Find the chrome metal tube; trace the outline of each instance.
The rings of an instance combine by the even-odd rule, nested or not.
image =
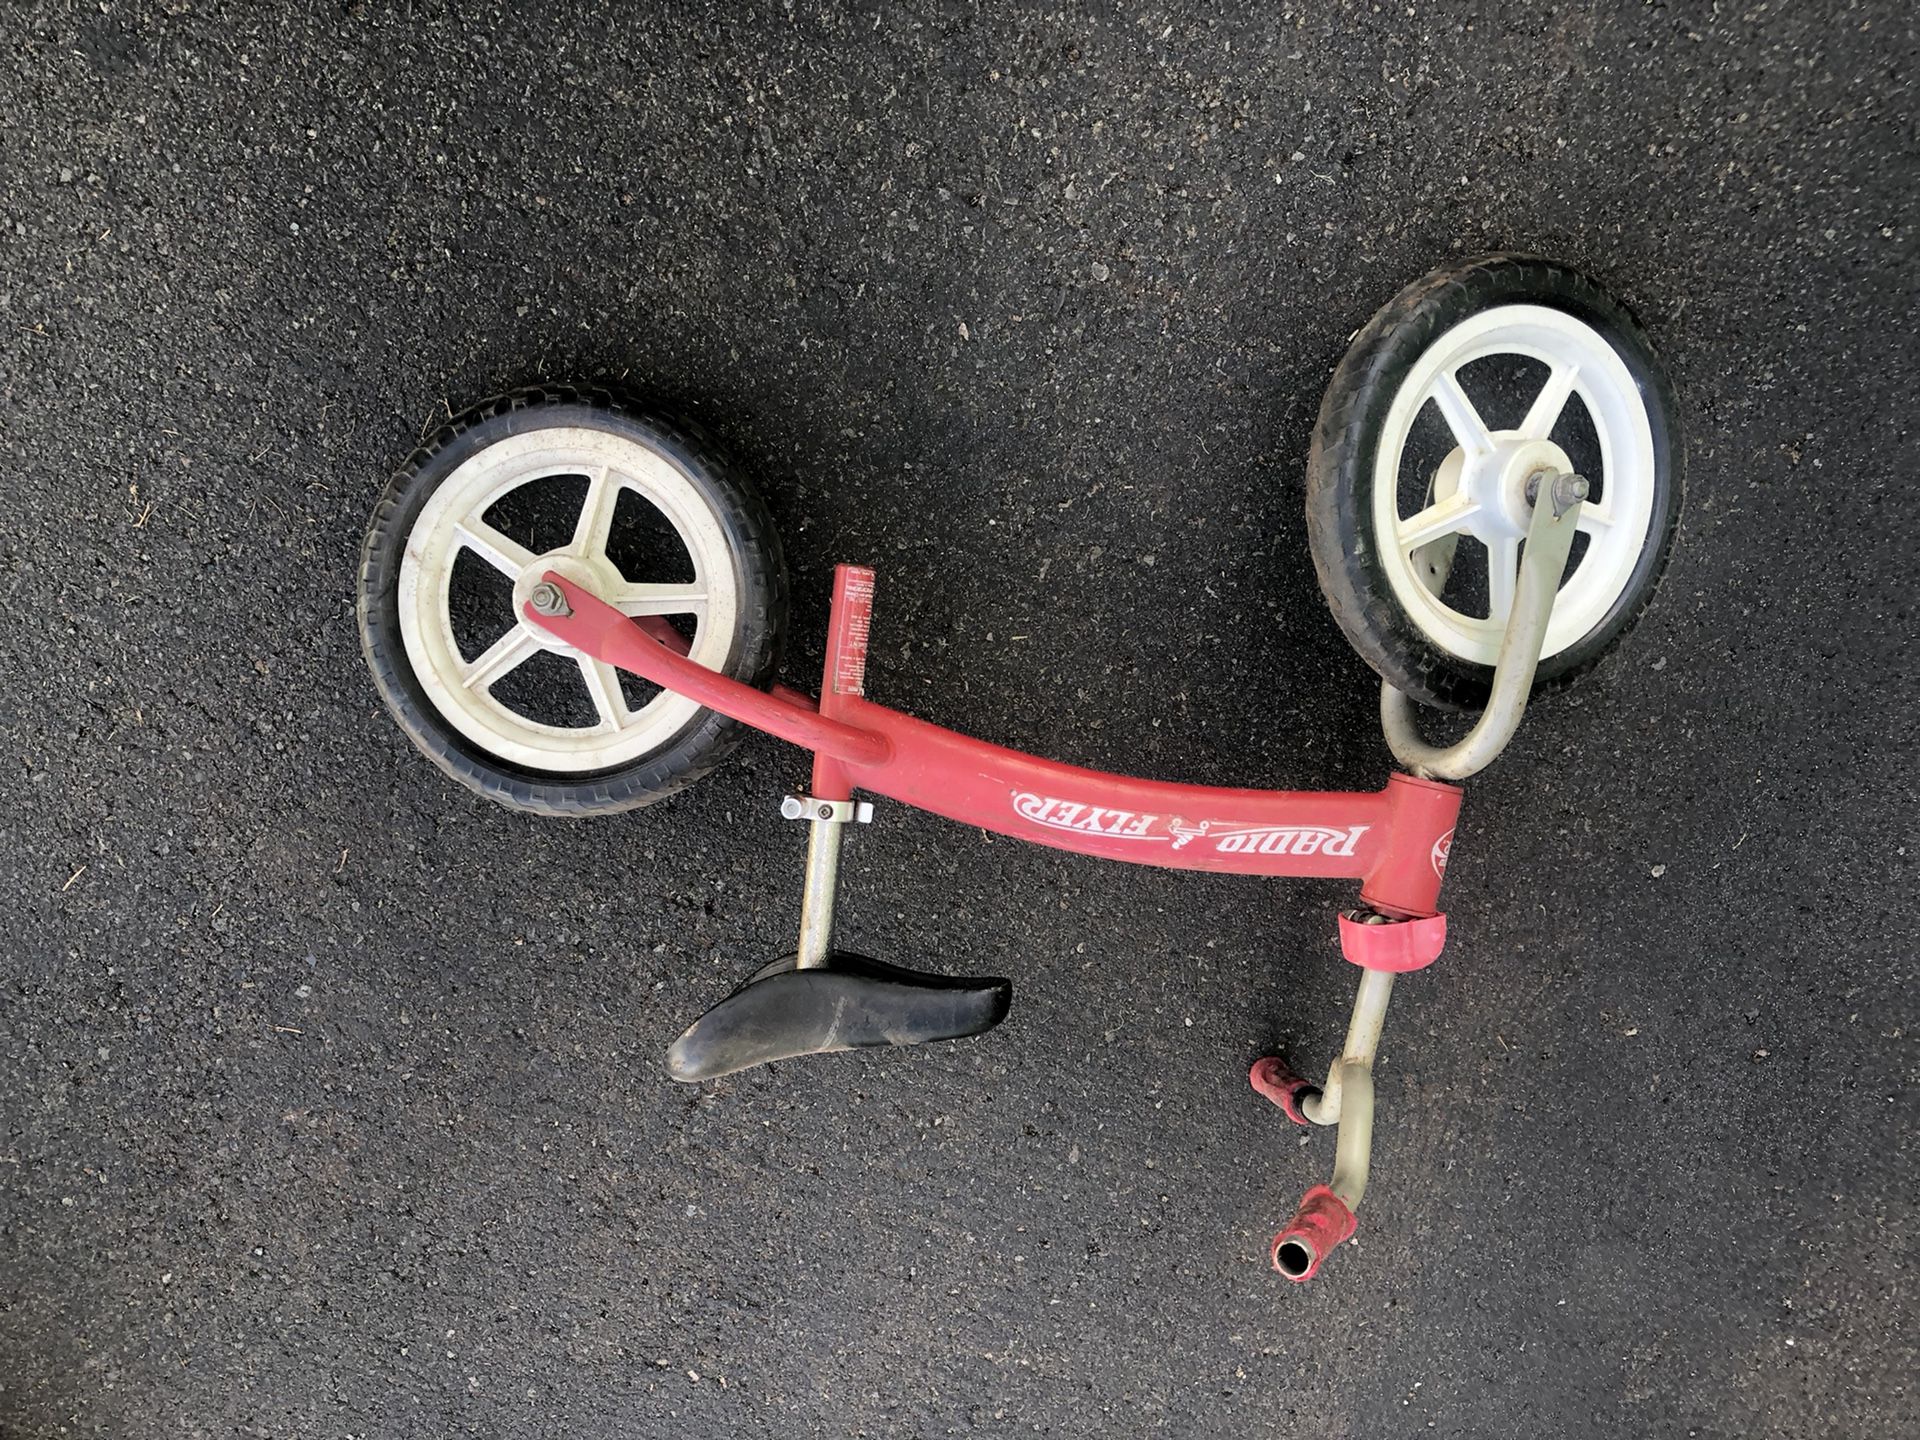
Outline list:
[[[1314,1124],[1338,1126],[1335,1167],[1330,1189],[1351,1209],[1358,1206],[1366,1188],[1369,1173],[1374,1109],[1374,1089],[1372,1073],[1394,980],[1394,972],[1364,969],[1356,995],[1342,1056],[1331,1066],[1322,1092],[1305,1097],[1300,1109]]]
[[[1369,1072],[1376,1056],[1394,980],[1394,972],[1363,969],[1351,1016],[1345,1045],[1339,1059],[1330,1067],[1327,1080],[1318,1094],[1306,1095],[1301,1104],[1302,1113],[1315,1125],[1342,1124],[1344,1119],[1345,1064],[1351,1060]]]
[[[1369,1174],[1374,1108],[1374,1087],[1370,1064],[1343,1059],[1335,1068],[1342,1076],[1342,1108],[1338,1126],[1335,1165],[1330,1188],[1351,1209],[1358,1208],[1365,1191]]]
[[[803,888],[799,938],[796,964],[799,969],[825,966],[831,955],[838,867],[846,824],[839,819],[816,819],[811,822]]]

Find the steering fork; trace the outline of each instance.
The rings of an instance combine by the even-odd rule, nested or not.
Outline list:
[[[1343,1050],[1317,1088],[1293,1073],[1279,1056],[1256,1061],[1249,1075],[1252,1086],[1299,1124],[1338,1128],[1332,1182],[1310,1188],[1292,1219],[1272,1240],[1273,1269],[1296,1283],[1311,1279],[1334,1248],[1356,1233],[1356,1211],[1368,1183],[1374,1115],[1373,1067],[1396,974],[1422,968],[1437,958],[1445,939],[1444,916],[1402,920],[1370,909],[1341,916],[1341,949],[1362,971]],[[1516,732],[1529,697],[1588,483],[1578,475],[1536,475],[1528,490],[1534,505],[1509,623],[1501,645],[1487,707],[1471,731],[1451,747],[1436,747],[1421,739],[1414,726],[1411,700],[1383,681],[1381,711],[1384,735],[1396,758],[1421,778],[1458,781],[1478,772],[1499,754]],[[1436,870],[1444,870],[1447,842],[1443,840],[1432,857]]]

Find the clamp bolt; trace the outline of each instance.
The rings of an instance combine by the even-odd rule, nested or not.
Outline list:
[[[873,812],[872,802],[850,800],[832,801],[802,794],[790,794],[783,797],[780,803],[780,812],[783,818],[791,820],[801,819],[839,823],[870,823]]]

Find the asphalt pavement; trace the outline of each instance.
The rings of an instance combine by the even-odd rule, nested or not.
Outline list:
[[[10,778],[0,833],[0,1431],[9,1436],[1911,1436],[1919,1432],[1914,1163],[1915,745],[1916,18],[1900,3],[1219,7],[233,5],[9,3],[0,53],[0,739]],[[1266,1269],[1267,1238],[1332,1157],[1247,1089],[1247,1064],[1276,1045],[1317,1064],[1336,1047],[1354,979],[1331,939],[1345,887],[1167,874],[1036,850],[888,806],[848,850],[846,942],[901,964],[1014,977],[1013,1017],[987,1038],[908,1053],[826,1057],[686,1089],[661,1073],[666,1043],[738,978],[791,946],[802,836],[775,816],[797,756],[761,737],[685,795],[632,816],[568,824],[499,810],[446,782],[383,714],[358,652],[351,597],[363,524],[387,473],[448,410],[533,379],[612,379],[709,428],[764,488],[796,583],[789,679],[816,676],[832,562],[878,568],[872,694],[958,729],[1087,764],[1210,783],[1373,788],[1388,773],[1371,680],[1320,602],[1307,552],[1301,487],[1312,416],[1346,338],[1405,283],[1452,256],[1527,249],[1582,266],[1636,311],[1670,367],[1685,420],[1690,494],[1668,577],[1640,628],[1471,787],[1448,878],[1449,952],[1398,989],[1381,1056],[1375,1171],[1357,1237],[1305,1288]]]

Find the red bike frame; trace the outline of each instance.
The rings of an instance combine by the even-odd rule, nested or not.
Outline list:
[[[564,594],[570,614],[542,615],[528,602],[524,616],[576,649],[815,753],[812,795],[822,800],[845,800],[856,789],[900,801],[964,824],[1082,854],[1166,868],[1260,875],[1358,879],[1362,902],[1385,915],[1406,919],[1434,916],[1462,792],[1455,786],[1396,773],[1376,792],[1295,792],[1189,785],[1116,775],[1052,761],[982,742],[867,700],[864,683],[875,575],[864,566],[837,566],[821,700],[781,686],[762,692],[687,659],[685,642],[663,620],[633,620],[552,571],[543,579]]]

